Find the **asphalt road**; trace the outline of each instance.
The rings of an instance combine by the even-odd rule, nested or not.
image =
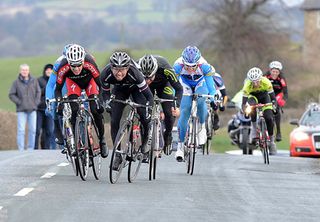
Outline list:
[[[320,221],[320,165],[318,159],[298,158],[292,158],[282,155],[271,157],[269,166],[263,164],[262,156],[248,156],[224,154],[216,154],[207,156],[197,153],[195,171],[193,176],[187,175],[185,164],[175,162],[174,156],[164,157],[160,160],[158,168],[158,178],[154,181],[147,181],[147,166],[143,164],[138,177],[134,183],[129,184],[126,179],[125,170],[117,184],[110,184],[107,175],[107,167],[109,158],[103,162],[103,174],[100,181],[95,180],[91,172],[87,181],[83,181],[78,177],[74,176],[70,165],[65,167],[62,163],[66,163],[64,156],[57,151],[37,151],[20,153],[16,151],[1,151],[0,156],[0,221],[58,221],[147,221],[274,221]]]

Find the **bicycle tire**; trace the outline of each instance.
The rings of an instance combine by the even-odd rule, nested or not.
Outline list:
[[[262,147],[261,147],[263,151],[263,155],[264,161],[265,164],[269,164],[269,147],[267,139],[267,128],[265,120],[262,117],[260,120],[260,131],[261,135],[260,138]]]
[[[111,157],[109,169],[109,177],[110,183],[114,184],[115,183],[117,182],[126,163],[126,158],[129,146],[130,140],[130,129],[131,123],[128,121],[124,121],[118,131],[114,144],[114,145]],[[121,162],[116,171],[114,168],[115,160],[115,157],[118,152],[120,157],[121,155]]]
[[[79,174],[78,170],[79,171],[76,161],[76,158],[73,154],[72,156],[73,150],[75,153],[75,145],[74,138],[75,137],[71,136],[70,141],[66,141],[66,139],[63,140],[65,140],[65,146],[67,150],[67,154],[66,154],[68,162],[70,163],[76,176],[80,175]],[[68,130],[72,130],[71,127],[69,129],[65,128],[64,131],[65,131],[64,134],[65,135],[64,137],[66,138],[67,134],[68,136],[70,132],[68,132]]]
[[[78,167],[78,171],[81,178],[84,182],[86,179],[88,174],[89,162],[89,150],[88,146],[87,129],[87,124],[85,119],[84,121],[81,117],[77,117],[76,119],[75,132],[76,155],[76,160]]]
[[[192,135],[193,147],[192,145],[190,152],[191,150],[190,161],[191,161],[190,166],[190,175],[193,175],[195,162],[195,157],[197,146],[197,119],[195,118],[193,118],[193,126]]]
[[[141,140],[141,136],[140,136],[137,141],[133,141],[133,133],[132,128],[131,126],[130,137],[130,144],[131,144],[129,152],[130,156],[128,156],[128,180],[129,183],[132,183],[137,176],[140,169],[141,164],[143,157],[143,156],[141,152],[141,144],[142,144]],[[140,134],[141,135],[141,131]]]
[[[91,116],[91,121],[89,125],[88,123],[88,142],[90,150],[89,151],[90,160],[91,160],[93,174],[96,180],[100,180],[99,179],[101,175],[101,162],[102,162],[100,150],[100,143],[98,130],[93,118]]]
[[[159,135],[160,137],[158,130],[158,124],[160,124],[159,122],[155,121],[153,121],[150,128],[150,132],[152,136],[150,153],[149,154],[149,180],[155,179],[156,177],[156,171],[157,157],[156,153],[159,149]]]

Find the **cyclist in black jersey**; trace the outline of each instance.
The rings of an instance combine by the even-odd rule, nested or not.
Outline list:
[[[57,75],[57,79],[55,93],[56,100],[60,101],[62,97],[62,87],[66,81],[67,93],[69,99],[77,99],[81,94],[82,89],[86,89],[86,93],[89,98],[93,98],[95,95],[99,95],[99,90],[100,82],[99,78],[100,74],[99,70],[92,55],[86,52],[82,46],[74,44],[67,49],[65,58],[62,59],[58,68]],[[95,101],[89,101],[90,109],[93,116],[99,132],[100,140],[101,156],[105,159],[108,155],[108,149],[104,137],[104,124],[102,112],[103,112],[103,108],[98,108]],[[71,123],[74,127],[76,120],[77,109],[79,109],[79,105],[75,103],[70,104],[72,111]],[[60,110],[63,108],[60,106]]]
[[[174,93],[177,98],[175,110],[173,102],[166,102],[162,103],[162,107],[164,115],[165,130],[164,135],[164,146],[167,147],[171,146],[172,138],[172,129],[175,121],[175,117],[180,115],[180,103],[182,96],[183,92],[183,88],[176,76],[172,68],[166,59],[160,56],[154,55],[144,55],[139,61],[140,68],[146,79],[146,81],[152,92],[155,96],[155,92],[159,98],[166,99],[174,99]]]
[[[103,98],[105,101],[109,100],[111,94],[111,90],[110,85],[113,85],[112,93],[115,97],[115,99],[121,100],[125,100],[131,97],[134,102],[141,104],[146,104],[153,105],[153,96],[145,80],[143,75],[138,68],[137,63],[132,60],[126,52],[116,52],[111,55],[110,59],[110,63],[101,71],[101,75],[100,79],[101,81],[103,92]],[[112,108],[111,113],[111,135],[114,143],[118,131],[120,122],[125,105],[121,103],[113,102],[111,105]],[[146,146],[147,139],[148,125],[150,121],[150,115],[146,113],[146,108],[137,108],[141,123],[143,127],[142,136],[142,151],[147,157],[148,150],[148,146]],[[120,164],[122,160],[115,161]],[[117,155],[116,158],[120,158]]]
[[[288,99],[288,94],[287,83],[282,71],[283,67],[281,63],[278,61],[272,61],[269,65],[269,70],[265,75],[270,81],[272,84],[275,94],[277,101],[277,111],[274,116],[275,117],[276,133],[276,141],[280,141],[282,140],[280,123],[281,125],[281,116],[282,108],[285,104]]]

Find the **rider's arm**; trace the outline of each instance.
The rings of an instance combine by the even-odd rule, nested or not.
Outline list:
[[[183,93],[183,88],[182,86],[178,80],[173,70],[171,69],[164,69],[164,73],[170,84],[174,89],[175,91],[175,95],[177,98],[177,107],[180,107],[180,104]]]
[[[101,94],[104,101],[106,101],[110,99],[111,93],[111,88],[110,84],[108,80],[109,80],[112,74],[111,67],[112,66],[108,65],[101,71],[100,77],[101,87]]]
[[[284,77],[281,77],[281,82],[283,93],[283,98],[286,102],[288,99],[288,92],[286,80]]]
[[[212,77],[213,75],[212,69],[211,65],[207,64],[202,64],[201,67],[202,71],[204,75],[204,78],[206,82],[209,93],[209,95],[214,95],[216,94],[216,90],[214,82]],[[209,99],[212,101],[215,99],[211,98]]]
[[[85,59],[85,65],[84,67],[90,71],[92,76],[94,79],[94,80],[99,87],[101,87],[100,76],[100,72],[93,56],[87,53]]]

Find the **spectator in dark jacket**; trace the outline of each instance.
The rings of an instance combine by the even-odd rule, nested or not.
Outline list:
[[[41,91],[41,98],[39,106],[38,104],[37,117],[37,125],[36,134],[35,145],[35,149],[38,149],[39,141],[40,134],[41,134],[40,145],[41,149],[55,149],[54,132],[54,125],[53,118],[50,116],[46,116],[45,113],[46,106],[45,99],[45,92],[47,83],[53,69],[53,65],[52,64],[48,64],[44,66],[43,73],[42,77],[39,77],[38,80]]]
[[[17,144],[20,151],[24,151],[25,145],[24,141],[25,139],[25,132],[26,124],[28,124],[28,144],[27,148],[30,150],[34,149],[35,142],[36,124],[36,120],[37,112],[36,114],[37,107],[40,101],[41,91],[37,79],[33,78],[30,73],[30,67],[26,64],[21,64],[20,67],[20,72],[18,77],[13,83],[10,90],[9,94],[9,98],[16,104],[17,118]]]

